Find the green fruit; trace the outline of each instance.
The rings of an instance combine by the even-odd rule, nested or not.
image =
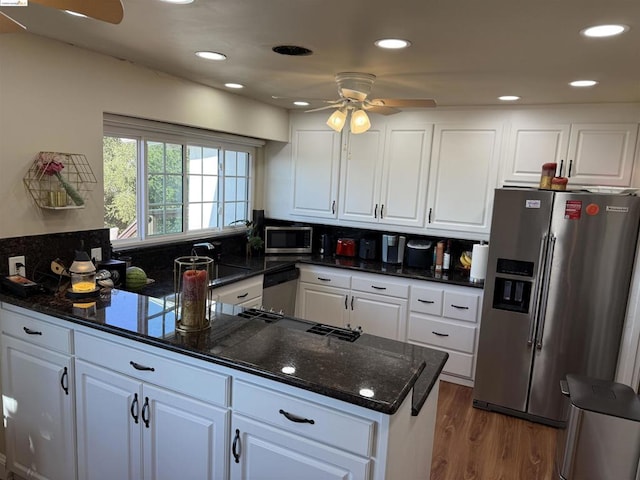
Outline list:
[[[127,268],[126,273],[125,285],[127,289],[135,291],[139,290],[144,287],[147,283],[147,276],[143,269],[133,266]]]

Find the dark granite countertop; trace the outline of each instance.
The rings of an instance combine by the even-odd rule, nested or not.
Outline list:
[[[40,294],[26,298],[0,293],[0,301],[22,307],[127,338],[243,371],[387,414],[394,414],[408,394],[412,392],[412,414],[417,414],[428,396],[448,357],[446,352],[364,334],[354,343],[288,328],[284,325],[239,317],[242,307],[220,304],[216,304],[211,328],[199,333],[184,334],[175,332],[173,295],[158,298],[117,290],[103,291],[93,310],[74,310],[73,301],[60,294]],[[263,272],[270,260],[269,269],[283,268],[291,264],[290,259],[277,265],[278,260],[250,259],[263,264]],[[283,367],[293,367],[296,371],[290,375],[283,373]],[[367,396],[367,392],[373,392],[373,396]]]
[[[307,255],[268,255],[256,257],[227,256],[223,258],[219,267],[221,273],[239,267],[247,270],[240,272],[234,271],[233,275],[224,276],[212,282],[212,287],[220,287],[250,277],[289,267],[294,264],[298,263],[346,269],[355,271],[387,275],[408,279],[423,280],[447,284],[479,288],[483,288],[484,282],[470,282],[468,271],[455,269],[446,274],[436,275],[429,269],[408,268],[400,264],[396,265],[386,264],[378,260],[364,260],[356,258],[333,256]],[[137,292],[144,295],[163,296],[173,292],[173,271],[168,269],[157,269],[146,273],[155,281]]]

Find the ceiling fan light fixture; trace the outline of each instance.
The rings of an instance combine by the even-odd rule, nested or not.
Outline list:
[[[351,115],[350,129],[352,134],[360,134],[365,132],[370,129],[371,125],[370,120],[368,116],[364,110],[360,109],[354,111]]]
[[[347,115],[345,110],[341,108],[334,111],[328,119],[326,123],[328,126],[337,132],[341,132],[346,122]]]
[[[385,49],[401,49],[409,47],[412,43],[408,40],[391,38],[387,38],[385,39],[380,39],[374,42],[377,47]]]

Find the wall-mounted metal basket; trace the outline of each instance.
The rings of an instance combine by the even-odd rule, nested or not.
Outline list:
[[[35,202],[40,208],[54,210],[83,208],[88,194],[93,188],[97,181],[85,155],[68,153],[52,152],[39,152],[23,179],[25,185]]]

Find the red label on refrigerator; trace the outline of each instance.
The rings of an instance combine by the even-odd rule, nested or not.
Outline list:
[[[582,201],[576,200],[567,200],[565,206],[565,212],[564,219],[575,220],[580,219],[581,215],[582,207]]]

